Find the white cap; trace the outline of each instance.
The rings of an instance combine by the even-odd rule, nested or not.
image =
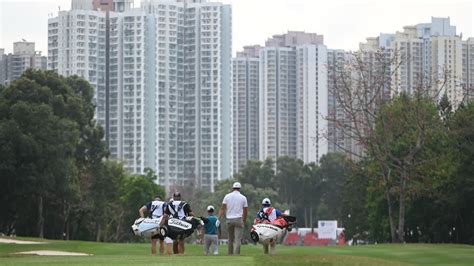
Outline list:
[[[215,210],[214,206],[210,205],[207,207],[207,211],[212,211],[210,210],[214,211]]]
[[[262,201],[262,205],[270,205],[271,203],[270,199],[268,198],[264,198]]]
[[[234,188],[240,189],[241,188],[241,184],[239,182],[235,182],[233,185],[233,189]]]

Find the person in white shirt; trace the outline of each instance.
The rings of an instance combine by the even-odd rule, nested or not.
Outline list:
[[[161,200],[160,196],[156,196],[154,200],[146,204],[139,209],[139,213],[141,218],[145,218],[145,213],[147,210],[149,214],[148,217],[154,219],[158,219],[163,216],[165,210],[167,205],[167,203]],[[171,255],[172,249],[172,245],[173,241],[168,237],[161,239],[157,235],[152,237],[152,255],[155,256],[156,254],[156,243],[158,238],[160,245],[159,250],[161,255],[165,254],[164,253],[164,243],[167,247],[167,251],[168,255]]]
[[[248,207],[247,198],[240,193],[241,185],[238,181],[233,184],[233,191],[225,196],[222,203],[219,213],[219,218],[221,221],[225,211],[226,221],[229,238],[228,245],[228,255],[240,254],[240,247],[243,234],[244,225],[246,222],[248,211]]]

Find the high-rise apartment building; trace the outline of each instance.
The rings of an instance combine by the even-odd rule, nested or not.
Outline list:
[[[462,43],[462,51],[463,73],[463,87],[466,94],[466,100],[474,100],[474,38],[471,37]]]
[[[418,79],[423,81],[413,85],[424,89],[428,89],[432,97],[439,100],[445,93],[455,109],[462,101],[464,96],[462,85],[462,46],[461,37],[456,34],[456,27],[450,24],[450,17],[446,18],[432,17],[430,23],[424,23],[418,24],[412,27],[405,27],[405,31],[410,35],[411,42],[415,42],[418,46],[408,59],[408,63],[415,65],[408,74],[414,77],[421,75]]]
[[[462,87],[462,45],[461,38],[456,35],[456,27],[450,24],[450,18],[442,18],[432,17],[431,23],[423,23],[412,26],[405,26],[403,32],[396,32],[391,38],[387,38],[388,34],[381,34],[379,38],[367,38],[367,43],[361,45],[361,50],[366,50],[370,46],[374,48],[383,47],[390,52],[392,64],[390,75],[392,74],[391,91],[392,96],[398,93],[403,92],[412,93],[416,90],[427,92],[435,99],[439,99],[446,93],[450,101],[454,107],[458,106],[463,100],[464,94]]]
[[[213,189],[215,181],[230,177],[232,170],[232,126],[231,39],[232,18],[230,5],[204,1],[150,1],[142,1],[142,9],[156,17],[155,28],[157,44],[156,54],[157,92],[156,162],[159,178],[166,177],[165,184],[194,184],[201,187]]]
[[[325,45],[321,44],[304,44],[296,47],[296,63],[297,69],[296,73],[297,87],[297,157],[301,159],[305,162],[314,162],[318,163],[320,158],[328,152],[328,142],[324,135],[327,131],[328,127],[328,86],[327,49]]]
[[[41,52],[35,50],[35,42],[28,42],[23,40],[23,41],[13,43],[13,53],[5,54],[4,49],[0,49],[0,84],[5,85],[9,84],[10,82],[19,78],[25,70],[29,68],[38,69],[46,69],[46,65],[47,59],[45,56],[41,56]]]
[[[464,98],[464,93],[462,85],[462,39],[458,36],[432,36],[431,41],[430,52],[431,56],[430,69],[430,75],[431,81],[430,86],[434,99],[440,99],[445,93],[455,109],[461,104]]]
[[[106,134],[106,141],[112,156],[123,161],[128,170],[135,173],[143,173],[145,167],[152,167],[151,162],[145,163],[144,154],[145,140],[143,136],[145,122],[143,118],[145,101],[145,95],[144,91],[153,89],[145,85],[144,72],[144,64],[140,64],[144,56],[145,31],[143,30],[145,25],[144,15],[135,18],[138,11],[128,8],[128,14],[108,11],[94,8],[92,1],[78,0],[72,2],[72,11],[60,11],[57,17],[48,20],[48,68],[66,76],[73,75],[78,75],[88,80],[95,90],[96,118],[99,123],[104,126]],[[138,32],[142,36],[135,36]]]
[[[371,37],[359,45],[359,51],[344,58],[341,51],[330,51],[328,55],[329,77],[329,118],[328,138],[331,145],[330,151],[345,151],[352,155],[363,155],[365,147],[361,145],[362,141],[358,140],[358,136],[352,136],[351,128],[372,126],[375,122],[374,118],[361,119],[367,124],[356,125],[358,118],[347,119],[347,112],[341,111],[341,104],[333,96],[338,94],[333,88],[344,87],[337,84],[338,80],[331,78],[340,67],[337,58],[344,60],[349,60],[349,65],[357,69],[355,75],[349,79],[356,85],[350,87],[351,98],[355,100],[351,104],[357,105],[358,93],[362,93],[364,103],[364,97],[369,96],[371,110],[375,113],[380,104],[402,92],[412,94],[418,91],[430,96],[435,100],[439,100],[445,93],[455,109],[465,98],[465,92],[471,79],[469,40],[462,42],[461,37],[456,35],[456,27],[450,24],[450,18],[439,18],[433,17],[430,23],[424,23],[413,26],[404,26],[403,31],[392,34],[381,34],[377,37]],[[360,76],[364,76],[363,80],[359,80]],[[370,96],[377,96],[373,100]],[[349,129],[344,131],[344,127]],[[360,68],[359,63],[364,69]]]
[[[260,57],[260,66],[259,115],[259,142],[260,146],[259,151],[259,156],[260,160],[264,160],[269,157],[275,160],[279,157],[286,155],[296,157],[297,155],[296,147],[297,143],[297,116],[296,97],[297,93],[296,82],[296,56],[294,47],[266,47],[261,50]]]
[[[456,27],[451,25],[450,24],[450,18],[432,17],[430,23],[424,23],[416,24],[415,26],[417,30],[417,38],[423,39],[423,48],[422,46],[423,54],[423,72],[424,86],[430,86],[433,82],[433,75],[431,71],[431,36],[445,36],[456,37]]]
[[[7,78],[7,70],[6,72],[7,66],[7,56],[3,48],[0,48],[0,85],[4,85]]]
[[[212,190],[216,181],[229,177],[232,171],[231,54],[231,6],[218,3],[194,0],[142,0],[140,8],[133,8],[132,0],[73,0],[72,10],[60,12],[58,16],[49,20],[49,67],[64,75],[76,74],[88,79],[96,90],[97,119],[106,129],[106,139],[112,156],[124,162],[127,169],[135,173],[143,173],[146,166],[155,170],[159,178],[159,182],[168,188],[179,185],[192,185]]]
[[[394,52],[393,55],[394,59],[392,86],[392,96],[397,93],[406,92],[410,94],[414,92],[415,90],[424,88],[422,86],[425,80],[423,66],[423,56],[424,40],[417,37],[416,27],[412,26],[405,26],[403,32],[397,32],[391,44],[391,48]]]
[[[352,149],[352,140],[345,130],[343,125],[350,120],[346,118],[346,114],[343,107],[341,105],[338,97],[343,94],[343,90],[345,85],[340,78],[343,75],[346,61],[351,55],[350,53],[339,49],[328,49],[327,61],[328,75],[328,126],[327,131],[328,151],[329,153],[340,152],[344,152],[350,154]]]
[[[237,53],[237,57],[233,58],[233,67],[232,71],[233,79],[233,162],[234,172],[238,172],[249,160],[255,160],[259,159],[259,50],[262,48],[258,45],[253,46],[248,46],[244,47],[244,51]]]
[[[323,43],[323,36],[311,33],[297,32],[289,32],[282,35],[276,35],[266,41],[266,46],[260,50],[260,79],[259,108],[260,112],[259,123],[259,158],[262,160],[270,157],[275,160],[279,157],[287,155],[299,158],[307,162],[318,162],[322,155],[328,152],[327,143],[322,135],[326,129],[327,103],[328,92],[327,81],[327,50]]]

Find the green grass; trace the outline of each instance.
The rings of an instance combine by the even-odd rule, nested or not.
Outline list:
[[[227,266],[234,265],[474,265],[474,246],[460,245],[450,245],[412,244],[400,245],[390,244],[363,246],[294,247],[277,246],[277,256],[263,256],[261,246],[249,245],[242,246],[241,256],[230,257],[225,255],[227,246],[220,246],[220,256],[203,256],[203,246],[197,245],[187,245],[185,256],[162,256],[151,257],[150,252],[150,243],[126,244],[100,243],[79,241],[65,241],[45,240],[48,244],[21,245],[0,243],[0,265],[115,265],[223,265]],[[12,253],[33,250],[52,250],[90,253],[95,255],[88,257],[53,257],[29,255],[16,255]],[[29,238],[24,240],[38,240]]]

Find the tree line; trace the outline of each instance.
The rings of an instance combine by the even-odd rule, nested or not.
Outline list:
[[[343,204],[344,212],[352,215],[342,217],[349,235],[353,235],[380,242],[443,242],[474,243],[474,231],[472,227],[474,220],[474,209],[472,205],[474,184],[474,120],[474,103],[462,105],[453,113],[445,96],[438,105],[429,98],[402,94],[383,105],[377,116],[373,138],[379,143],[372,148],[377,150],[369,150],[367,158],[358,162],[344,189],[344,199]],[[370,154],[380,155],[382,160]]]
[[[22,76],[7,87],[0,87],[0,202],[0,233],[12,235],[104,241],[124,241],[132,239],[129,228],[131,222],[138,216],[138,208],[158,193],[164,197],[165,192],[163,188],[155,183],[156,177],[152,171],[148,169],[145,175],[132,175],[126,172],[120,163],[109,159],[109,154],[104,141],[104,130],[94,119],[93,89],[85,80],[76,76],[62,77],[51,71],[44,71],[27,70]]]

